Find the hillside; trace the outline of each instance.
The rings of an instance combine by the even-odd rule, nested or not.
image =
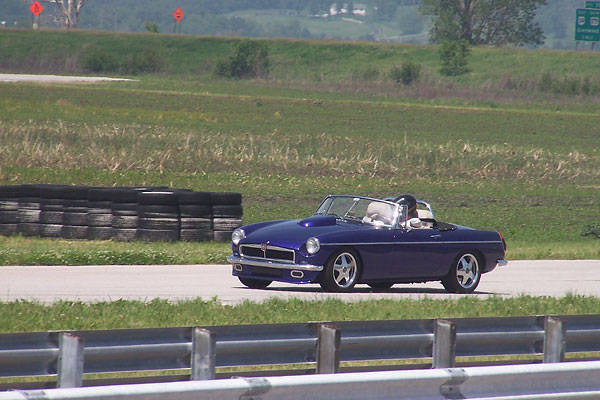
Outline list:
[[[575,51],[534,50],[508,48],[475,47],[469,59],[470,73],[454,78],[443,77],[439,72],[440,64],[436,45],[411,45],[313,40],[261,39],[268,46],[271,63],[270,73],[265,77],[270,82],[282,81],[325,86],[329,84],[351,85],[353,91],[371,91],[393,94],[403,91],[396,89],[389,90],[391,69],[409,60],[421,66],[421,92],[424,97],[446,96],[448,91],[456,86],[480,90],[467,96],[483,97],[485,92],[494,92],[493,97],[532,95],[532,91],[541,91],[541,98],[548,98],[548,92],[567,95],[596,94],[600,91],[600,82],[597,77],[597,58],[593,52]],[[44,30],[39,32],[28,30],[4,30],[0,36],[0,50],[4,56],[0,61],[0,70],[4,72],[57,73],[61,74],[110,72],[119,74],[119,70],[110,70],[106,64],[122,65],[133,55],[147,51],[160,63],[159,73],[165,75],[192,75],[200,79],[213,79],[216,64],[234,53],[242,38],[155,34],[118,34],[102,31],[80,31]],[[84,65],[89,58],[100,59],[100,68],[92,71]],[[455,89],[455,95],[462,97]]]

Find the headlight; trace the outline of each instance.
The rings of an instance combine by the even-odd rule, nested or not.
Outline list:
[[[312,237],[307,240],[306,245],[307,252],[312,255],[317,253],[320,249],[320,243],[318,239],[314,237]]]
[[[232,234],[232,241],[234,245],[238,245],[240,241],[246,237],[245,233],[243,230],[243,229],[238,228],[234,230]]]

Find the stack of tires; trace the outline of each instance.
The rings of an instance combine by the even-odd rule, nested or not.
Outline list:
[[[58,238],[62,237],[64,206],[64,191],[66,190],[66,186],[58,185],[45,185],[40,189],[41,198],[40,209],[41,209],[39,221],[40,221],[40,236],[48,238]]]
[[[208,241],[213,240],[213,231],[211,199],[211,192],[204,192],[186,191],[182,190],[178,192],[178,200],[180,220],[180,240],[187,241]]]
[[[137,194],[137,198],[138,206],[137,210],[138,214],[138,226],[136,238],[143,241],[175,241],[179,240],[180,223],[179,219],[178,198],[177,193],[172,191],[144,191]]]
[[[20,187],[20,191],[18,203],[18,211],[17,232],[25,236],[40,236],[40,223],[39,219],[41,210],[40,207],[40,197],[41,185],[31,184],[33,185],[23,185]]]
[[[12,235],[17,233],[19,199],[20,193],[20,186],[16,186],[0,186],[0,234],[7,236]]]
[[[132,241],[136,239],[136,234],[138,225],[137,196],[139,191],[132,188],[117,188],[112,190],[111,201],[111,215],[112,239],[119,241]]]
[[[83,186],[65,186],[63,195],[64,201],[63,223],[62,232],[62,238],[69,239],[87,239],[88,235],[88,223],[87,219],[88,207],[88,199],[87,201],[89,187]]]
[[[235,192],[222,193],[214,192],[199,192],[183,189],[170,189],[166,187],[97,188],[85,186],[43,185],[28,185],[0,186],[0,235],[10,235],[20,233],[25,236],[39,236],[52,238],[131,241],[135,240],[152,241],[229,241],[233,230],[242,225],[242,194]]]
[[[234,230],[242,225],[242,217],[243,213],[242,202],[242,197],[241,193],[233,192],[212,192],[211,197],[213,220],[213,237],[215,242],[226,242],[231,240],[231,235]]]
[[[88,239],[95,240],[107,240],[111,239],[113,234],[112,227],[112,193],[114,189],[110,188],[91,188],[88,192],[88,212],[87,216],[88,234]]]

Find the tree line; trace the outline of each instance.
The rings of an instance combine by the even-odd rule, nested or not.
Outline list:
[[[518,45],[537,46],[542,44],[548,39],[559,48],[573,47],[572,28],[574,24],[574,10],[584,6],[584,0],[367,0],[353,1],[315,0],[181,0],[176,4],[184,10],[186,15],[183,21],[186,33],[211,35],[259,37],[287,37],[318,38],[324,36],[310,30],[294,16],[310,16],[327,14],[334,4],[338,9],[344,5],[351,9],[356,5],[366,6],[368,13],[361,19],[367,24],[371,23],[377,30],[377,22],[392,23],[399,21],[394,19],[401,8],[412,7],[422,16],[425,23],[417,24],[413,31],[428,31],[430,42],[441,43],[445,40],[464,40],[470,45]],[[40,0],[44,6],[42,26],[58,26],[119,31],[145,31],[147,22],[154,23],[165,32],[169,32],[174,24],[172,16],[175,6],[169,0],[145,0],[141,2],[133,0]],[[0,0],[0,20],[5,20],[4,27],[12,27],[12,20],[19,20],[21,27],[31,26],[31,17],[28,7],[34,0]],[[289,17],[285,22],[260,22],[248,16],[236,16],[227,14],[245,10],[275,10]],[[366,34],[362,39],[375,39]]]

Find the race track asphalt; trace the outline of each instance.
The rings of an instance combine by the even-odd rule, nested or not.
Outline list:
[[[397,284],[387,291],[375,291],[364,285],[357,285],[354,292],[341,294],[324,293],[318,285],[297,285],[274,283],[265,290],[247,289],[231,273],[231,265],[163,265],[157,266],[10,266],[0,267],[0,301],[26,300],[47,303],[63,300],[90,302],[111,301],[122,299],[149,301],[155,298],[161,298],[173,301],[198,298],[209,300],[216,298],[223,304],[236,304],[245,300],[262,301],[272,297],[286,298],[319,299],[335,297],[350,301],[355,301],[379,298],[391,298],[396,299],[429,297],[433,298],[454,299],[464,296],[446,293],[439,281],[422,284]],[[576,261],[509,261],[508,266],[498,267],[495,271],[484,275],[475,295],[480,297],[493,296],[517,296],[522,295],[562,297],[569,293],[585,295],[600,296],[600,260],[580,260]]]

